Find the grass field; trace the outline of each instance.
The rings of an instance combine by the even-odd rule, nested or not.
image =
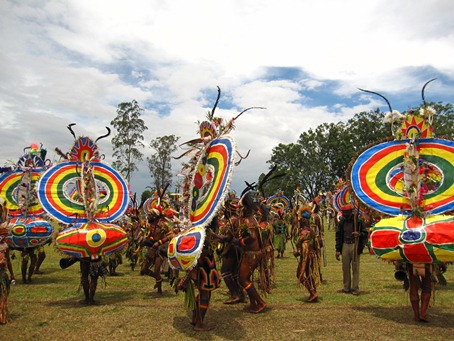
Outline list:
[[[227,298],[225,285],[214,292],[206,321],[215,328],[208,332],[194,332],[189,322],[189,315],[183,308],[184,293],[175,294],[167,281],[163,283],[164,294],[159,298],[153,289],[154,278],[140,276],[138,270],[132,272],[126,262],[117,269],[121,276],[107,278],[107,286],[98,285],[96,299],[101,304],[94,306],[83,306],[77,302],[84,297],[82,292],[77,292],[79,284],[79,268],[77,264],[63,270],[59,266],[60,255],[51,247],[46,247],[47,257],[42,267],[44,274],[34,275],[32,284],[21,284],[18,256],[13,262],[18,283],[11,288],[9,299],[10,323],[0,326],[0,340],[154,340],[395,340],[454,340],[454,268],[449,267],[445,275],[448,285],[437,288],[435,300],[428,311],[430,322],[426,324],[413,322],[410,302],[400,283],[394,279],[394,267],[366,253],[361,256],[360,296],[336,293],[342,286],[341,264],[334,258],[334,233],[328,230],[326,238],[328,265],[322,271],[325,282],[319,289],[320,299],[318,303],[304,303],[308,295],[304,288],[296,283],[295,273],[297,261],[291,254],[291,244],[287,244],[287,251],[283,259],[276,259],[276,280],[273,292],[265,297],[268,307],[263,313],[255,315],[243,311],[244,305],[225,305],[221,303]]]

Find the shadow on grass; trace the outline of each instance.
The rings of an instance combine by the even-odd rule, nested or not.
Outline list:
[[[308,294],[305,296],[296,298],[295,301],[301,302],[310,306],[312,305],[316,305],[323,302],[323,299],[320,295],[316,301],[310,302],[307,301],[309,297],[309,294]]]
[[[352,309],[369,314],[382,319],[391,321],[398,324],[409,325],[417,324],[421,326],[448,328],[454,329],[454,313],[447,313],[436,307],[429,307],[428,313],[429,323],[418,323],[413,321],[413,312],[411,307],[409,304],[408,308],[402,307],[387,307],[369,306],[353,307]]]
[[[448,283],[445,285],[441,285],[437,284],[436,286],[436,290],[439,291],[453,291],[454,289],[454,283],[450,282],[452,283]],[[403,282],[396,281],[395,284],[389,285],[384,285],[383,288],[386,289],[397,290],[395,289],[403,290]]]
[[[49,276],[46,271],[46,273],[44,274],[33,274],[32,279],[32,283],[28,284],[24,284],[21,279],[17,280],[16,278],[17,283],[21,285],[37,285],[56,284],[68,282],[68,278],[67,277],[63,277]]]
[[[245,338],[246,332],[243,327],[237,320],[244,317],[243,313],[246,314],[250,313],[239,311],[235,309],[228,311],[224,309],[213,309],[209,308],[206,319],[206,323],[214,329],[207,331],[194,331],[193,327],[190,323],[190,313],[186,316],[175,316],[173,320],[173,327],[181,333],[186,335],[189,338],[204,340],[211,340],[214,338],[221,338],[227,340],[239,340]]]
[[[383,285],[383,289],[387,289],[395,291],[399,290],[403,290],[403,282],[396,281],[395,284],[385,285]]]
[[[115,292],[108,292],[96,293],[95,298],[95,302],[97,303],[92,306],[103,306],[116,305],[123,302],[130,300],[135,295],[135,291],[123,291],[119,292],[117,291]],[[46,303],[46,305],[51,306],[55,306],[67,308],[80,308],[87,307],[87,305],[80,302],[84,299],[83,291],[76,296],[60,300],[56,300]]]
[[[174,290],[172,289],[164,289],[162,290],[162,294],[158,294],[156,290],[158,289],[151,288],[150,290],[146,291],[141,294],[143,299],[145,300],[160,299],[174,299],[176,295]]]

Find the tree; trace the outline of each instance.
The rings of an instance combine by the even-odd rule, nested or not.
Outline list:
[[[436,136],[443,137],[450,139],[454,139],[454,128],[453,124],[454,118],[454,112],[452,104],[447,103],[449,104],[443,105],[442,101],[436,104],[432,102],[427,104],[431,106],[436,110],[436,114],[433,121],[434,129]]]
[[[391,138],[391,130],[390,123],[384,123],[385,114],[378,109],[374,111],[358,113],[346,123],[324,123],[318,126],[314,130],[310,129],[299,136],[298,143],[280,144],[272,150],[271,159],[267,162],[278,167],[276,172],[285,172],[286,176],[278,181],[267,185],[266,192],[274,194],[279,189],[284,190],[284,195],[291,197],[295,188],[299,187],[302,194],[309,200],[316,196],[320,190],[325,191],[332,191],[339,178],[345,178],[347,169],[352,160],[370,146],[381,141]],[[434,130],[437,136],[449,139],[454,139],[454,128],[452,124],[454,117],[454,111],[451,104],[445,104],[441,103],[426,103],[436,110],[434,121]]]
[[[301,174],[301,150],[300,145],[292,143],[286,145],[281,143],[276,147],[273,148],[272,153],[271,160],[266,162],[271,164],[270,170],[275,165],[277,166],[275,174],[286,173],[285,177],[281,178],[277,181],[273,181],[266,184],[264,188],[266,195],[274,195],[278,190],[282,190],[287,195],[292,195],[295,188],[299,185],[299,181]]]
[[[303,195],[310,200],[317,196],[320,190],[324,190],[332,184],[333,170],[330,166],[329,151],[334,155],[342,156],[346,153],[343,151],[329,149],[336,147],[341,146],[341,140],[338,135],[338,144],[331,145],[329,137],[333,135],[330,130],[334,129],[339,133],[344,132],[336,125],[332,124],[328,125],[326,123],[317,127],[315,131],[311,129],[307,132],[302,133],[299,138],[298,143],[301,147],[302,154],[300,163],[301,167],[300,184],[299,186]]]
[[[112,143],[114,152],[113,155],[117,160],[112,164],[117,170],[125,176],[128,182],[129,182],[134,171],[139,170],[135,161],[141,161],[143,155],[140,151],[139,148],[144,146],[143,142],[144,138],[142,134],[147,128],[144,122],[140,117],[143,109],[139,107],[137,100],[133,100],[132,102],[123,102],[118,105],[117,116],[111,123],[118,133],[112,138]]]
[[[140,201],[138,209],[142,209],[143,205],[148,198],[152,197],[153,193],[151,190],[147,189],[146,189],[142,192]]]
[[[384,123],[385,114],[378,109],[374,111],[364,112],[357,114],[347,122],[347,127],[355,152],[362,151],[365,147],[391,136],[391,130],[390,123]]]
[[[335,123],[324,123],[301,134],[296,144],[281,144],[274,148],[269,163],[278,165],[278,170],[287,173],[282,190],[288,196],[292,196],[296,187],[300,187],[301,193],[309,200],[315,197],[320,190],[325,191],[331,190],[339,178],[344,178],[349,163],[357,153],[370,144],[388,136],[390,131],[383,122],[384,114],[378,111],[364,112],[357,114],[345,124],[341,122]]]
[[[180,138],[173,135],[168,135],[166,136],[158,137],[150,142],[150,147],[157,152],[148,157],[147,156],[148,165],[150,172],[151,177],[154,179],[154,184],[156,189],[166,188],[165,187],[167,184],[172,185],[171,160],[171,154],[178,149],[176,144]]]

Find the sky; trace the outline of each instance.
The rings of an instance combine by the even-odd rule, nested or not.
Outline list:
[[[0,0],[0,166],[15,163],[31,143],[42,144],[51,160],[58,160],[55,147],[68,152],[74,141],[66,126],[72,122],[77,136],[98,137],[105,134],[107,126],[112,128],[112,136],[97,143],[107,163],[113,162],[110,140],[116,132],[111,125],[119,103],[136,100],[143,109],[141,117],[148,129],[144,133],[144,160],[131,178],[131,190],[139,196],[152,181],[145,158],[153,152],[148,143],[158,137],[175,134],[181,143],[197,137],[197,121],[202,121],[215,103],[218,85],[222,94],[215,114],[227,120],[249,107],[263,107],[267,109],[248,111],[237,120],[235,130],[231,132],[241,155],[251,152],[233,172],[231,189],[240,194],[245,186],[244,181],[252,182],[268,170],[273,148],[281,144],[296,143],[300,134],[323,123],[345,122],[357,113],[377,109],[388,111],[386,103],[379,97],[360,92],[358,88],[379,92],[389,100],[393,109],[403,111],[422,104],[421,89],[427,80],[438,78],[425,89],[426,101],[454,103],[454,1],[448,0],[342,0],[132,0],[128,1],[74,0]],[[175,175],[182,169],[180,160],[173,163],[172,170]],[[172,154],[178,157],[182,149]]]

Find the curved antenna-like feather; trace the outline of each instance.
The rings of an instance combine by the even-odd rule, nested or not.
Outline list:
[[[234,118],[233,117],[233,121],[237,119],[245,112],[252,109],[266,109],[266,107],[250,107],[246,109],[241,112]]]
[[[361,91],[374,94],[379,96],[385,100],[388,105],[388,107],[390,111],[391,112],[392,112],[392,108],[390,103],[387,98],[380,94],[376,92],[371,91],[359,88],[357,88]]]
[[[262,181],[260,181],[260,186],[267,182],[269,177],[270,177],[273,172],[277,169],[277,165],[274,165],[270,171],[263,177]]]
[[[188,150],[179,156],[175,157],[172,156],[172,158],[177,160],[188,154],[194,150],[190,149]]]
[[[76,123],[72,123],[67,126],[67,127],[74,138],[75,140],[77,139],[75,134],[72,128],[72,126],[76,125]]]
[[[211,109],[211,113],[209,119],[212,120],[214,116],[214,113],[219,101],[221,93],[220,87],[218,86],[217,85],[218,93],[217,98],[214,105],[212,111]]]
[[[235,166],[238,166],[241,162],[242,160],[247,158],[248,157],[251,150],[248,150],[247,154],[243,157],[238,151],[235,152],[239,155],[240,159],[239,161],[235,162]]]
[[[111,132],[111,129],[108,127],[104,127],[107,129],[107,133],[106,134],[99,137],[95,140],[95,143],[99,140],[101,139],[109,136]]]
[[[277,165],[274,165],[271,170],[267,173],[259,183],[258,187],[260,191],[260,192],[265,199],[266,197],[263,188],[264,184],[268,181],[268,179],[271,175],[277,168]]]
[[[221,136],[222,135],[229,131],[233,129],[235,120],[236,120],[245,112],[252,109],[266,109],[266,107],[251,107],[249,108],[248,108],[239,113],[236,117],[232,118],[226,125],[221,132]]]
[[[64,159],[68,159],[68,155],[62,152],[61,149],[60,150],[57,146],[55,149],[55,150],[59,156],[63,158]]]
[[[262,180],[259,185],[260,191],[263,197],[266,198],[263,187],[266,183],[278,178],[280,178],[286,175],[286,173],[281,173],[271,176],[272,173],[277,169],[277,165],[275,165]]]
[[[246,181],[245,182],[247,186],[242,192],[240,196],[241,199],[249,190],[255,189],[254,188],[256,187],[256,183],[254,182],[250,184]]]
[[[437,79],[438,78],[434,78],[426,82],[422,88],[421,95],[422,95],[422,99],[425,106],[426,105],[425,96],[424,94],[425,88],[429,83]]]
[[[202,138],[197,138],[190,140],[183,143],[179,145],[181,147],[185,145],[197,144],[202,142],[203,141]]]
[[[279,173],[281,174],[277,174],[269,178],[268,178],[267,182],[268,182],[275,179],[283,177],[287,174],[285,173]]]
[[[159,197],[162,201],[162,197],[163,198],[166,191],[170,185],[170,183],[167,183],[163,190],[162,189],[162,193],[160,193]]]

